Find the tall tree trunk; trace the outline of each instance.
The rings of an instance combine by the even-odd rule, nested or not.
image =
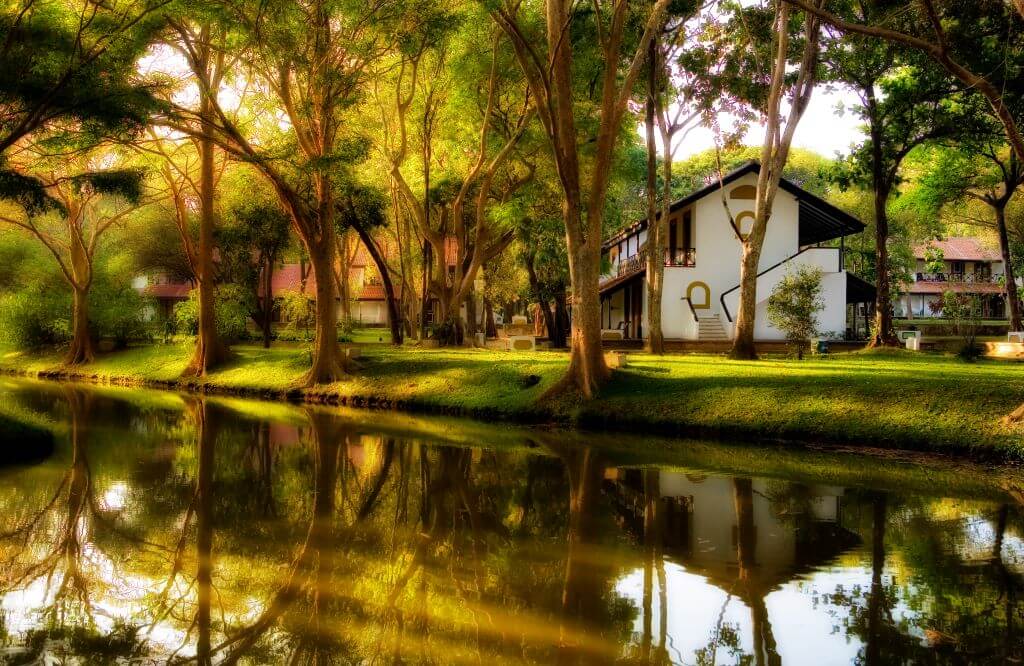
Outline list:
[[[484,298],[485,320],[485,336],[488,338],[493,338],[497,337],[497,330],[494,315],[493,303],[486,297]]]
[[[666,217],[658,218],[657,173],[657,147],[655,133],[657,95],[658,47],[656,38],[649,44],[647,60],[647,98],[645,108],[646,145],[647,149],[647,213],[648,221],[646,282],[648,298],[647,319],[647,330],[648,334],[647,349],[652,354],[664,354],[664,341],[661,322],[664,273],[664,254],[663,229],[669,224]],[[665,160],[671,159],[666,148]]]
[[[1004,272],[1007,307],[1009,318],[1009,331],[1024,331],[1022,319],[1019,290],[1015,280],[1015,276],[1009,244],[1005,208],[1005,204],[994,208],[996,218],[1001,254],[1004,266]]]
[[[737,359],[757,359],[754,341],[757,298],[757,279],[760,259],[775,199],[795,131],[810,100],[816,78],[819,44],[819,22],[811,16],[804,17],[805,42],[796,81],[791,87],[787,85],[787,68],[789,49],[789,4],[777,3],[774,24],[774,58],[767,104],[766,135],[762,148],[756,188],[755,211],[752,229],[745,239],[741,238],[742,246],[739,299],[739,305],[730,357]],[[781,104],[787,86],[791,88],[789,113],[783,124]],[[736,220],[730,220],[734,228]]]
[[[74,285],[73,290],[72,325],[72,338],[70,347],[64,359],[64,364],[70,366],[78,365],[92,362],[95,357],[94,347],[88,321],[88,290]]]
[[[556,331],[552,341],[554,347],[559,348],[565,348],[567,344],[566,332],[570,326],[570,317],[568,311],[564,289],[557,292],[554,297],[555,309],[555,313],[554,318]]]
[[[208,371],[227,358],[229,350],[217,334],[215,311],[215,272],[213,260],[215,211],[214,206],[214,143],[207,137],[215,133],[210,120],[213,113],[213,107],[208,95],[203,93],[200,102],[200,119],[205,137],[199,138],[200,168],[200,181],[199,185],[200,203],[199,238],[195,277],[197,282],[199,311],[198,333],[193,356],[183,374],[198,377],[205,376]],[[205,26],[202,31],[203,67],[208,70],[210,59],[210,30]]]
[[[468,346],[474,346],[476,343],[476,334],[478,330],[477,323],[478,314],[476,296],[475,290],[471,289],[464,299],[466,310],[466,329],[464,343]]]
[[[332,383],[339,380],[348,371],[348,364],[337,342],[337,305],[334,289],[333,266],[336,245],[333,238],[334,231],[332,226],[324,230],[323,235],[332,237],[323,239],[317,244],[307,243],[306,246],[316,285],[316,297],[315,301],[316,315],[312,365],[300,382],[305,386]]]
[[[424,238],[423,245],[423,253],[422,284],[420,316],[420,341],[425,340],[427,336],[428,319],[430,299],[429,286],[429,278],[432,260],[431,262],[432,247],[428,241]],[[425,214],[429,216],[429,206],[425,206]]]
[[[600,268],[600,238],[591,238],[582,244],[576,243],[570,238],[568,254],[571,286],[571,301],[573,309],[570,338],[571,348],[569,365],[563,378],[545,393],[545,398],[561,393],[568,387],[575,387],[585,399],[593,398],[601,386],[610,378],[611,374],[604,357],[601,338],[599,278]],[[569,218],[579,214],[579,207],[566,203],[564,214]],[[566,219],[565,225],[578,224],[575,220]]]
[[[385,298],[392,345],[403,345],[402,316],[398,301],[395,296],[394,284],[386,260],[373,238],[363,226],[357,223],[353,227],[373,260],[381,277]]]
[[[70,262],[71,284],[73,293],[72,314],[72,338],[70,347],[64,359],[64,364],[70,366],[88,363],[94,360],[95,355],[89,323],[88,295],[92,280],[91,260],[78,227],[84,214],[81,210],[74,210],[69,220],[72,230],[70,237]]]
[[[875,263],[876,281],[875,320],[868,347],[899,346],[899,341],[895,334],[893,323],[887,240],[889,235],[889,228],[887,214],[887,203],[890,189],[876,180],[874,198],[876,259]]]
[[[734,342],[730,354],[730,358],[748,360],[753,360],[758,358],[754,341],[754,334],[756,319],[756,283],[763,242],[756,243],[749,239],[743,242],[742,248],[740,278],[739,303],[735,326]]]

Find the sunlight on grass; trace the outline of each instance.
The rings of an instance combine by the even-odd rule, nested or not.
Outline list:
[[[539,406],[537,399],[562,375],[569,355],[555,352],[504,352],[468,349],[428,349],[372,344],[363,346],[355,374],[321,390],[338,396],[429,410],[503,417],[554,420],[590,426],[664,431],[830,441],[924,449],[997,450],[1006,455],[1024,457],[1023,428],[1002,423],[1000,419],[1024,401],[1020,364],[987,360],[971,364],[950,356],[893,351],[853,353],[798,361],[777,356],[753,362],[696,354],[656,357],[633,353],[627,368],[618,371],[598,399],[584,404],[568,398]],[[310,362],[306,345],[280,345],[267,350],[255,345],[237,345],[232,359],[201,382],[223,390],[250,390],[281,394],[294,387]],[[192,352],[188,343],[139,347],[107,354],[78,370],[83,377],[129,383],[166,382],[178,379]],[[0,369],[33,374],[60,366],[59,352],[25,353],[0,349]]]

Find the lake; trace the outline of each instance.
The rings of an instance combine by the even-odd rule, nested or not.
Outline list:
[[[166,663],[694,664],[1019,663],[1024,657],[1024,526],[1018,470],[810,449],[791,449],[539,429],[452,419],[0,378],[0,406],[56,426],[60,440],[54,455],[35,465],[0,470],[0,663]]]

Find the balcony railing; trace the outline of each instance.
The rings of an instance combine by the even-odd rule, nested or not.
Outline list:
[[[995,275],[987,273],[916,273],[916,282],[938,282],[967,283],[984,284],[997,283],[1002,278],[1002,274]]]
[[[647,247],[645,243],[636,254],[624,259],[613,265],[610,271],[601,277],[602,283],[631,276],[645,270],[647,261]],[[664,264],[667,267],[694,267],[696,263],[696,252],[694,248],[685,249],[665,249]]]
[[[619,261],[617,265],[613,267],[611,274],[605,277],[607,279],[617,279],[629,276],[638,273],[646,268],[646,263],[647,251],[646,246],[640,248],[637,254]]]

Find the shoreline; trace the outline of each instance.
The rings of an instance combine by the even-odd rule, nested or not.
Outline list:
[[[962,413],[945,415],[936,402],[944,398],[942,385],[918,397],[925,408],[920,429],[886,414],[886,405],[877,406],[877,419],[865,419],[858,429],[845,428],[842,420],[853,418],[837,403],[821,414],[819,405],[788,405],[789,414],[777,400],[798,388],[825,396],[830,389],[821,378],[791,379],[761,398],[766,406],[761,412],[750,396],[766,378],[750,376],[753,370],[771,378],[775,366],[783,369],[831,371],[829,382],[842,384],[845,360],[868,366],[869,372],[880,373],[869,356],[854,357],[818,363],[758,361],[748,366],[736,366],[716,357],[651,357],[641,354],[631,355],[628,369],[619,371],[608,391],[591,404],[560,399],[538,407],[536,397],[560,374],[563,361],[551,355],[507,356],[504,364],[479,352],[454,351],[447,353],[465,365],[458,380],[444,380],[438,389],[421,386],[424,376],[434,380],[447,367],[444,360],[416,375],[414,365],[430,358],[422,351],[378,349],[362,357],[369,365],[351,380],[313,389],[297,389],[261,371],[253,377],[244,362],[237,367],[250,373],[236,377],[237,370],[218,371],[204,380],[176,378],[168,367],[157,371],[138,366],[133,374],[103,370],[100,360],[82,368],[45,367],[49,358],[0,359],[0,374],[54,381],[74,381],[131,388],[147,388],[292,403],[318,404],[461,417],[512,424],[554,426],[592,432],[728,440],[791,448],[812,446],[847,450],[866,449],[946,456],[984,463],[1024,463],[1024,430],[1013,425],[992,422],[988,434],[970,428],[963,418],[987,402],[966,400],[949,402]],[[716,372],[715,379],[727,389],[707,386],[698,379],[666,377],[664,366],[675,363],[685,370],[700,367]],[[700,391],[721,393],[716,401],[695,410],[692,403],[708,402]],[[658,406],[647,404],[644,393],[654,394],[664,393]],[[289,350],[278,350],[275,368],[291,358]],[[517,370],[510,379],[494,376],[514,365]],[[136,355],[162,351],[142,347],[134,349]],[[132,361],[133,349],[120,353]],[[1008,403],[1024,399],[1024,390]],[[173,348],[163,352],[176,359]]]

